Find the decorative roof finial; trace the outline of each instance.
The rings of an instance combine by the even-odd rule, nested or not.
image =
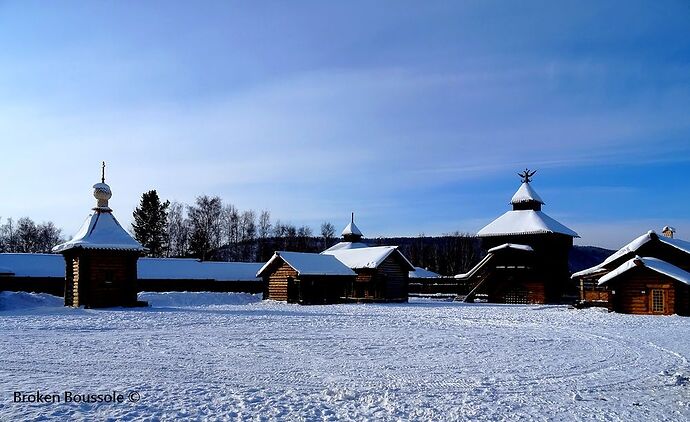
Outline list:
[[[352,212],[351,215],[351,222],[354,223],[354,212]]]
[[[520,176],[523,183],[527,183],[531,182],[533,176],[536,172],[536,170],[532,171],[526,168],[524,172],[518,173],[518,176]]]
[[[101,183],[97,183],[93,185],[94,191],[94,196],[97,201],[97,206],[93,209],[100,212],[110,212],[111,210],[108,205],[108,200],[112,197],[112,193],[110,188],[105,182],[105,160],[102,163],[102,174]]]

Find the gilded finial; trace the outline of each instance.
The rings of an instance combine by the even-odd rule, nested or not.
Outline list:
[[[518,176],[520,176],[523,183],[527,183],[531,182],[533,176],[536,172],[536,170],[532,171],[526,168],[524,172],[518,173]]]

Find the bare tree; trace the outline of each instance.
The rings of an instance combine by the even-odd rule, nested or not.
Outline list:
[[[328,222],[324,222],[321,226],[321,236],[323,239],[323,248],[324,250],[328,248],[332,245],[333,240],[335,237],[335,227],[332,223]]]
[[[209,258],[211,252],[219,248],[221,240],[221,220],[223,209],[221,200],[218,196],[210,197],[205,195],[197,197],[195,205],[188,207],[188,216],[190,223],[190,252],[201,259],[204,260]]]
[[[167,235],[169,243],[168,252],[168,257],[182,257],[186,256],[188,252],[189,234],[190,230],[188,221],[185,216],[185,205],[178,202],[171,202],[168,208],[167,223]]]

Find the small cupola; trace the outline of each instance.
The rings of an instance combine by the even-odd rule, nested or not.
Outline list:
[[[351,215],[351,221],[345,228],[341,233],[345,242],[361,242],[363,235],[359,228],[355,225],[354,220],[354,211]]]
[[[662,230],[662,234],[667,237],[669,238],[673,238],[676,231],[675,228],[668,226],[664,226]]]
[[[513,196],[510,203],[513,205],[513,211],[524,210],[529,210],[540,211],[544,202],[531,186],[530,183],[534,174],[536,173],[536,170],[532,171],[526,169],[522,173],[518,173],[521,179],[522,184]]]

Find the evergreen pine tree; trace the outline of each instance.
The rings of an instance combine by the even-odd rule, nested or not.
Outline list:
[[[140,204],[133,213],[134,222],[132,224],[135,239],[149,250],[147,256],[156,257],[163,257],[168,247],[167,231],[166,229],[168,208],[170,204],[169,201],[161,202],[156,190],[150,190],[142,195]]]

